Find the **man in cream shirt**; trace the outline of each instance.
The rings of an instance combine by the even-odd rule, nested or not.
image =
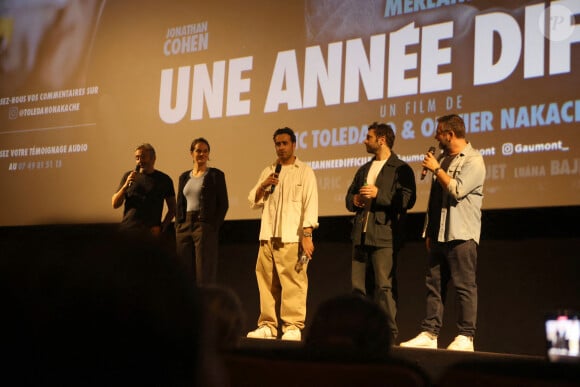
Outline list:
[[[248,338],[275,339],[278,335],[278,322],[276,306],[280,307],[279,313],[282,325],[282,340],[301,341],[301,331],[304,327],[306,314],[306,303],[308,286],[307,263],[302,266],[298,263],[303,254],[310,260],[314,251],[312,233],[318,226],[318,203],[317,182],[313,170],[294,155],[296,147],[296,137],[292,129],[286,127],[276,130],[273,136],[277,160],[263,170],[256,184],[250,192],[248,198],[252,208],[261,209],[260,245],[256,265],[256,275],[260,298],[260,313],[257,329],[247,334]]]

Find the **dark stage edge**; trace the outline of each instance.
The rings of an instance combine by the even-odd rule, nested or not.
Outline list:
[[[468,352],[454,351],[443,349],[428,349],[406,348],[395,346],[392,349],[393,356],[414,364],[426,372],[433,382],[440,379],[444,372],[452,366],[461,363],[471,362],[516,363],[542,363],[547,361],[544,357],[536,356],[482,352],[477,351],[473,352]]]
[[[423,370],[433,383],[437,382],[448,368],[458,364],[469,363],[520,364],[547,364],[546,357],[538,356],[496,353],[475,351],[471,352],[452,351],[444,349],[428,349],[406,348],[398,346],[392,346],[392,356],[412,364]],[[275,359],[299,359],[302,347],[302,342],[292,342],[288,341],[263,339],[250,339],[245,337],[241,339],[237,353],[253,356],[262,356]]]

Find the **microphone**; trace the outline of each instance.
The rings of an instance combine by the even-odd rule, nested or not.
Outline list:
[[[300,273],[303,268],[304,265],[309,262],[310,259],[303,251],[295,266],[295,271],[298,273]]]
[[[282,167],[280,163],[279,162],[276,166],[275,170],[274,175],[276,178],[278,177]],[[270,193],[272,194],[274,191],[276,186],[274,184],[271,186]]]
[[[135,172],[139,173],[141,168],[140,169],[140,165],[138,163],[135,167]],[[134,181],[130,181],[128,186],[130,187],[132,186]]]
[[[424,167],[421,173],[421,180],[424,180],[425,177],[428,171],[429,170],[425,167]],[[428,153],[434,154],[436,149],[434,146],[431,146],[428,151]]]

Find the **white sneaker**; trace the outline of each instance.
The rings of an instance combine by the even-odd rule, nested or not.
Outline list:
[[[285,332],[284,333],[281,338],[282,340],[297,341],[301,341],[301,331],[298,329],[290,329]]]
[[[469,337],[464,335],[457,335],[454,340],[447,348],[448,350],[463,351],[474,352],[473,337]]]
[[[266,325],[264,325],[259,327],[255,330],[248,333],[247,336],[248,338],[265,339],[274,339],[277,337],[272,334],[271,328]]]
[[[437,349],[438,344],[437,343],[437,336],[434,335],[428,332],[422,332],[414,338],[408,341],[400,343],[400,347],[423,348]]]

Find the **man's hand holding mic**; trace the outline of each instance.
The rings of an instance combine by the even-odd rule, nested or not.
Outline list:
[[[365,184],[359,189],[359,193],[354,195],[353,200],[355,206],[362,208],[369,206],[373,198],[376,198],[378,193],[378,188],[374,185]]]
[[[314,251],[314,246],[312,238],[312,236],[303,236],[302,240],[301,238],[301,243],[302,251],[307,255],[309,259],[313,259],[312,258]],[[309,233],[305,233],[305,235],[312,235],[312,232],[307,232]]]
[[[279,162],[275,167],[275,171],[268,176],[263,182],[261,182],[256,193],[255,200],[256,202],[262,198],[267,199],[270,194],[274,192],[275,188],[279,183],[279,175],[282,166]]]
[[[127,180],[125,185],[128,187],[131,187],[134,183],[135,179],[137,178],[137,174],[139,173],[141,168],[139,164],[137,164],[134,170],[128,175]]]
[[[378,187],[374,185],[372,185],[366,184],[361,187],[359,191],[359,196],[362,196],[362,200],[369,201],[369,199],[373,199],[377,197],[378,191]]]
[[[312,238],[312,228],[303,228],[303,235],[301,239],[301,244],[299,249],[300,255],[295,267],[296,272],[300,272],[305,264],[306,264],[312,259],[314,251],[314,246]]]
[[[278,175],[277,173],[271,173],[261,184],[261,189],[267,193],[271,193],[274,191],[275,187],[279,182]]]
[[[439,165],[436,160],[435,161],[434,155],[436,148],[432,145],[427,152],[422,164],[423,168],[420,179],[423,181],[429,170],[433,171],[434,169],[428,167],[426,164],[429,157],[437,163],[437,167]]]
[[[362,195],[358,194],[355,194],[353,197],[354,206],[362,208],[365,207],[365,203],[366,203],[365,199]]]
[[[265,193],[269,194],[274,192],[276,185],[278,185],[279,181],[278,177],[281,170],[281,164],[278,163],[276,166],[275,171],[268,176],[261,184],[261,188]]]
[[[422,163],[423,169],[421,179],[424,179],[425,174],[426,176],[427,171],[431,171],[436,177],[438,175],[437,174],[441,168],[441,167],[437,159],[434,154],[430,149],[426,154]]]
[[[260,190],[264,197],[266,197],[270,195],[274,190],[275,186],[279,183],[278,175],[275,173],[271,173],[260,185]]]
[[[270,177],[273,181],[271,185],[270,193],[274,193],[275,188],[276,186],[279,182],[278,178],[281,170],[282,165],[279,163],[278,162],[275,168],[275,172],[274,173],[270,175]]]
[[[125,199],[125,195],[127,191],[134,183],[137,177],[137,175],[141,170],[140,164],[137,164],[134,170],[129,173],[125,182],[117,192],[113,195],[112,200],[112,205],[114,209],[118,208],[124,203]]]

